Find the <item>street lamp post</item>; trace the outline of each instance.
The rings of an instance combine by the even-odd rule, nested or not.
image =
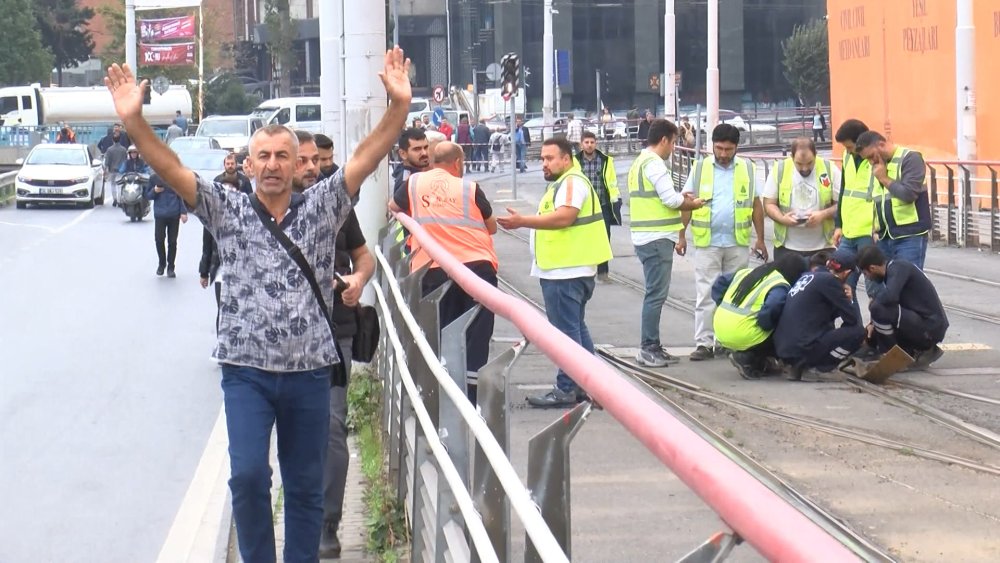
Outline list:
[[[543,37],[543,133],[543,140],[552,135],[553,111],[554,53],[553,28],[553,22],[552,18],[553,12],[552,0],[544,0]]]
[[[125,0],[125,40],[126,62],[135,74],[137,71],[137,56],[136,52],[137,46],[137,42],[135,24],[135,0]]]
[[[661,86],[664,93],[664,110],[665,116],[673,121],[676,121],[676,75],[676,22],[674,6],[674,0],[665,0],[664,31],[664,82]]]
[[[706,131],[710,133],[718,123],[719,113],[719,63],[718,59],[719,43],[719,0],[708,0],[708,22],[706,85],[707,119]]]
[[[447,72],[447,82],[446,91],[449,91],[452,83],[452,47],[451,28],[450,5],[450,0],[445,0],[446,32]]]

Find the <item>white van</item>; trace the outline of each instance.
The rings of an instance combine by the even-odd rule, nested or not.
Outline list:
[[[316,133],[322,133],[322,106],[320,97],[287,97],[263,101],[250,115],[259,118],[266,124],[282,124],[294,129],[298,129]]]

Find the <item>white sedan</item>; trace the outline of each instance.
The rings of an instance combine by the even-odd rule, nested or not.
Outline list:
[[[102,161],[90,146],[81,144],[41,144],[34,147],[25,159],[19,159],[15,162],[23,166],[15,179],[16,203],[17,209],[25,209],[29,203],[68,204],[76,204],[88,208],[105,203],[104,176]]]
[[[777,130],[774,125],[757,122],[749,122],[741,115],[731,110],[719,109],[719,122],[733,125],[742,132],[750,131],[761,132],[773,132]],[[707,120],[707,115],[705,111],[701,112],[701,128],[704,133]],[[685,115],[694,123],[697,119],[697,114],[692,112]]]

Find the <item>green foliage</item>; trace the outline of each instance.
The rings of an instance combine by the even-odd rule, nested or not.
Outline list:
[[[386,455],[382,441],[381,420],[381,401],[382,387],[380,381],[369,371],[358,370],[352,374],[348,392],[349,414],[348,422],[350,427],[357,432],[360,453],[361,469],[367,484],[365,494],[368,534],[368,550],[373,553],[382,561],[396,561],[400,558],[397,549],[408,539],[403,508],[397,500],[395,490],[387,481],[384,461]]]
[[[830,85],[828,30],[826,20],[816,19],[804,25],[796,26],[791,36],[782,43],[784,57],[783,62],[785,70],[784,75],[796,93],[809,105],[816,101],[820,101],[828,94]]]
[[[31,10],[31,0],[0,0],[0,29],[5,30],[4,37],[0,44],[0,84],[11,85],[24,85],[34,82],[48,83],[53,61],[52,54],[43,46],[35,18]]]
[[[268,37],[267,46],[273,59],[280,65],[279,87],[280,91],[279,95],[288,95],[291,83],[291,74],[297,60],[293,45],[297,31],[290,17],[289,0],[265,0],[265,17],[264,21]]]
[[[257,102],[256,98],[247,95],[241,82],[231,75],[224,75],[211,82],[205,82],[205,115],[247,115],[255,108]],[[195,97],[197,93],[193,92],[191,96]]]
[[[94,44],[88,25],[90,20],[96,14],[91,7],[78,7],[76,0],[33,0],[31,4],[40,31],[43,44],[47,46],[53,56],[59,84],[62,85],[62,69],[74,67],[90,58],[93,52]]]

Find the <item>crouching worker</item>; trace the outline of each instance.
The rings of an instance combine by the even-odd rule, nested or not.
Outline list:
[[[865,329],[861,324],[859,307],[854,303],[852,291],[845,281],[856,269],[855,257],[850,251],[836,250],[824,266],[817,266],[812,270],[802,275],[790,290],[779,321],[774,333],[774,343],[778,357],[791,368],[787,379],[801,381],[804,370],[811,369],[822,372],[831,371],[860,348],[865,338]],[[834,325],[838,317],[842,322],[839,328]]]
[[[806,269],[805,260],[797,255],[789,254],[771,263],[764,264],[753,269],[745,268],[731,274],[721,274],[712,286],[712,298],[718,304],[713,318],[717,341],[731,351],[730,360],[743,379],[759,379],[764,372],[767,360],[775,356],[772,333],[780,318],[791,284],[796,282]]]
[[[944,353],[938,345],[942,342],[950,325],[935,287],[921,270],[911,263],[902,259],[887,260],[883,252],[876,246],[863,248],[858,257],[858,264],[866,279],[883,283],[885,287],[869,304],[873,330],[870,331],[878,354],[884,354],[897,345],[913,358],[916,367],[926,367],[941,357]]]

